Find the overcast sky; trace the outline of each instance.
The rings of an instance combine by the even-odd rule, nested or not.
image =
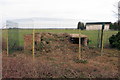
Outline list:
[[[73,19],[79,19],[77,20],[87,22],[92,21],[96,22],[99,21],[109,21],[113,22],[117,20],[117,19],[114,12],[113,11],[117,12],[117,2],[120,0],[0,0],[0,15],[3,15],[0,17],[4,20],[5,19],[14,19],[25,18],[38,17],[55,18]],[[115,4],[116,6],[116,7],[114,6]]]

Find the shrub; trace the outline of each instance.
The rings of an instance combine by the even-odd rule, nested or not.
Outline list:
[[[22,49],[23,48],[18,45],[18,42],[9,40],[8,43],[9,53],[11,54],[15,51],[19,50],[20,52]]]
[[[41,42],[37,45],[36,46],[36,50],[38,51],[42,51],[43,50],[45,46],[43,42]]]
[[[112,35],[109,39],[110,46],[113,48],[117,48],[120,49],[120,30],[116,35]]]
[[[77,30],[78,29],[84,30],[85,28],[84,23],[80,22],[78,22]]]
[[[2,39],[2,43],[0,43],[1,46],[2,44],[2,50],[6,50],[7,48],[7,41],[6,43],[7,39],[6,41],[3,37]]]
[[[113,30],[120,30],[120,21],[115,22],[110,24],[110,29]]]
[[[77,59],[73,60],[77,63],[81,63],[85,64],[89,62],[86,60],[84,60],[80,59],[82,60]]]

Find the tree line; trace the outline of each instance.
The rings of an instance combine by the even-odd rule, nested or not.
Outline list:
[[[81,29],[82,30],[86,29],[84,23],[82,22],[78,22],[77,29]]]
[[[110,24],[110,29],[113,30],[120,30],[120,21],[115,22]]]
[[[110,26],[110,30],[120,30],[120,21],[116,21],[118,22],[111,23]],[[82,22],[78,22],[77,29],[85,30],[86,28],[84,23]]]

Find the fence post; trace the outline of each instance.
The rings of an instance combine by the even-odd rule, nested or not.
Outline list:
[[[9,47],[8,43],[9,45],[8,41],[9,43],[8,38],[8,29],[6,29],[7,34],[6,35],[7,40],[6,38],[7,42],[7,57],[9,54]]]
[[[103,42],[104,30],[104,24],[102,24],[101,36],[101,56],[103,52]]]
[[[100,28],[98,31],[98,36],[97,43],[97,47],[100,48],[100,41],[101,43],[100,38]]]
[[[35,32],[33,28],[33,47],[32,51],[33,59],[34,59],[35,54],[34,56],[35,52],[34,54],[35,46]]]
[[[78,57],[80,61],[82,56],[80,55],[82,54],[81,51],[81,40],[80,33],[80,29],[79,32],[79,57]]]

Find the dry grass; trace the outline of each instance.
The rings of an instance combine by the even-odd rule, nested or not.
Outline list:
[[[74,52],[69,52],[63,53],[58,50],[57,52],[55,49],[55,52],[44,54],[42,54],[38,56],[33,60],[32,56],[29,54],[25,54],[22,52],[15,52],[16,55],[13,56],[13,54],[8,57],[4,54],[7,52],[3,52],[3,78],[91,78],[89,77],[96,78],[114,78],[118,77],[118,55],[119,51],[114,49],[105,49],[104,53],[106,53],[102,56],[100,56],[100,54],[98,50],[93,49],[85,49],[83,52],[83,59],[86,59],[87,61],[87,63],[86,64],[82,63],[77,63],[73,60],[78,58],[78,53]],[[114,54],[117,56],[109,56],[112,55]],[[89,52],[87,51],[89,50]]]

